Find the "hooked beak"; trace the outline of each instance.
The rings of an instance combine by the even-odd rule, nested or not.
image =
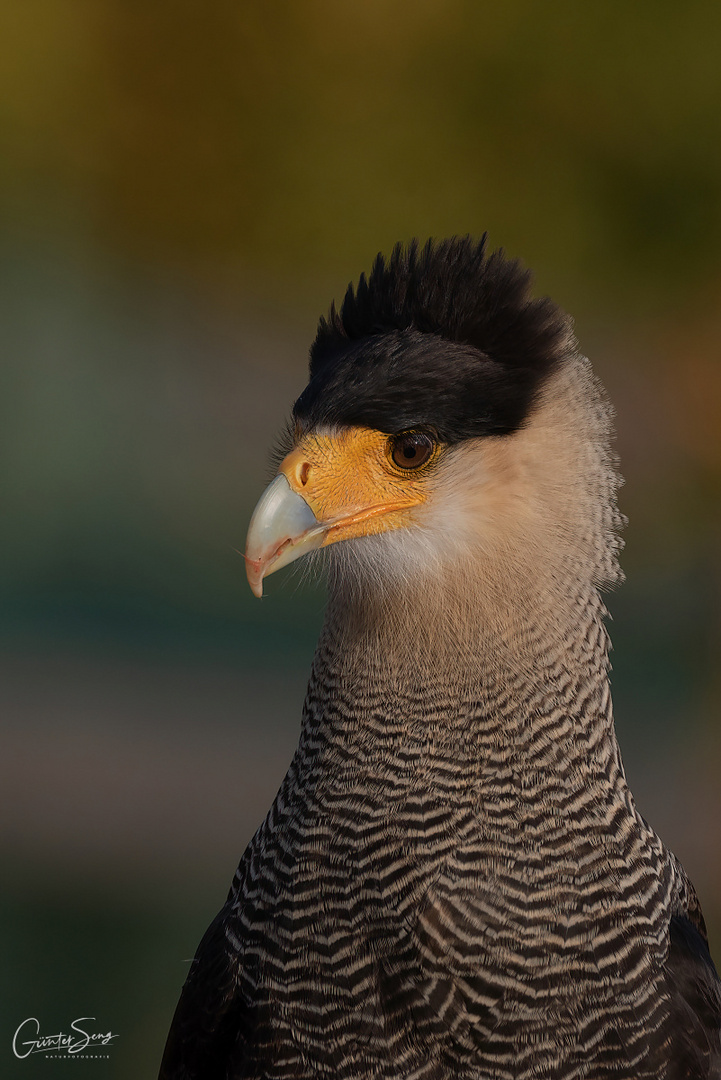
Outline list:
[[[263,591],[263,578],[305,554],[322,546],[328,526],[319,522],[307,502],[298,494],[292,490],[286,476],[281,473],[270,484],[259,501],[252,516],[247,536],[245,557],[248,581],[254,596],[261,598]]]

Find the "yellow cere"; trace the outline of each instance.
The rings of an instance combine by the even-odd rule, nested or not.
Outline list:
[[[285,475],[292,489],[306,501],[320,522],[329,526],[324,546],[340,540],[383,532],[410,524],[411,509],[425,501],[426,493],[422,470],[412,472],[398,468],[390,457],[389,436],[374,429],[358,427],[341,430],[334,434],[311,434],[303,437],[298,445],[282,462],[279,471]]]

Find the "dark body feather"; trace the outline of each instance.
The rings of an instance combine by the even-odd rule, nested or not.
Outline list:
[[[721,994],[695,893],[678,862],[637,812],[626,783],[613,725],[608,676],[608,641],[598,586],[617,578],[618,516],[614,499],[616,479],[607,449],[608,413],[598,388],[551,308],[544,304],[542,326],[553,325],[552,347],[519,397],[531,422],[508,422],[506,432],[542,447],[555,429],[568,428],[556,446],[583,457],[567,508],[557,475],[549,480],[545,514],[495,547],[489,540],[477,565],[459,564],[462,552],[414,579],[405,573],[379,584],[366,571],[388,556],[387,537],[364,538],[329,550],[329,609],[312,668],[298,750],[270,812],[241,860],[226,904],[199,947],[176,1013],[161,1072],[163,1080],[234,1080],[331,1077],[442,1080],[564,1080],[572,1078],[703,1080],[721,1077]],[[347,335],[357,330],[373,373],[365,403],[383,399],[378,380],[395,378],[393,364],[377,350],[384,334],[430,334],[434,343],[420,363],[423,387],[431,365],[440,363],[438,325],[388,328],[388,304],[380,317],[367,297],[376,332],[346,319],[320,332],[324,364],[347,363]],[[493,377],[511,401],[514,362],[489,348],[475,363],[500,366]],[[302,425],[328,422],[314,392],[295,410]],[[525,277],[508,328],[531,315]],[[404,319],[408,282],[395,282],[394,303]],[[407,398],[412,403],[414,365],[407,376]],[[473,435],[479,446],[494,428]]]

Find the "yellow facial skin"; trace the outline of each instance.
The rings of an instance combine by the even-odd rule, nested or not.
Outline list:
[[[408,525],[411,509],[425,501],[427,493],[422,478],[438,452],[437,448],[430,460],[418,470],[401,469],[393,462],[389,448],[389,436],[371,428],[349,428],[333,435],[310,434],[282,461],[279,471],[286,477],[292,490],[305,500],[316,516],[327,528],[322,547],[341,540],[379,533]]]
[[[399,466],[393,459],[394,448],[401,461],[405,461],[403,446],[399,451],[389,436],[376,430],[357,427],[329,434],[313,433],[301,437],[297,446],[282,462],[278,474],[259,500],[249,526],[245,555],[249,585],[256,596],[262,596],[263,578],[310,551],[342,540],[374,534],[410,525],[414,508],[426,501],[427,493],[424,479],[429,467],[442,451],[425,435],[422,464],[415,468]]]

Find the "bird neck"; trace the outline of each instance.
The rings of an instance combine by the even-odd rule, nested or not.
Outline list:
[[[305,722],[317,745],[342,746],[342,754],[376,761],[380,770],[400,746],[442,744],[457,768],[489,774],[511,762],[515,774],[541,785],[553,785],[561,773],[565,784],[625,784],[612,719],[605,609],[598,590],[622,580],[617,561],[622,521],[615,501],[619,481],[610,448],[610,410],[585,358],[574,355],[554,376],[526,425],[511,437],[469,446],[452,463],[454,481],[440,502],[443,529],[429,519],[424,529],[347,542],[328,549],[329,601],[309,693]],[[487,475],[495,468],[500,478],[499,498],[489,496]]]
[[[614,730],[608,675],[608,637],[604,623],[605,609],[594,584],[566,581],[557,566],[541,573],[518,565],[516,574],[497,573],[487,566],[474,582],[452,569],[386,595],[339,587],[331,590],[326,619],[314,663],[305,716],[306,732],[317,746],[340,749],[344,756],[379,768],[402,747],[444,746],[458,770],[473,778],[492,764],[536,777],[534,784],[557,783],[559,773],[588,785],[592,776],[616,784],[623,776]]]

